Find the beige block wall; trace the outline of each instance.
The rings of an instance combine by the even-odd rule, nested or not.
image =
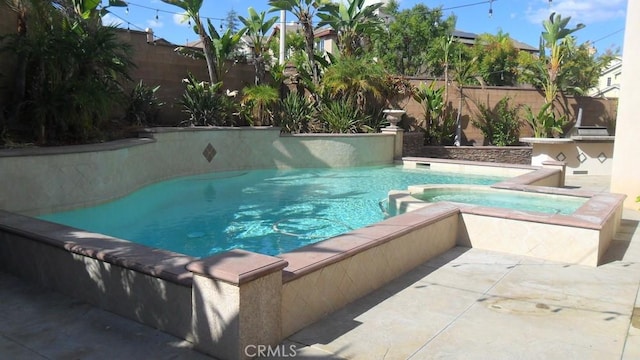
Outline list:
[[[614,147],[614,156],[615,160],[612,167],[611,192],[626,194],[625,207],[638,210],[640,206],[635,200],[640,195],[640,166],[638,166],[638,160],[640,153],[638,146],[638,136],[640,132],[640,122],[637,115],[638,111],[637,105],[640,100],[640,52],[636,50],[640,35],[640,1],[628,1],[624,43],[623,66],[624,76],[621,82],[621,88],[616,133],[616,139]]]

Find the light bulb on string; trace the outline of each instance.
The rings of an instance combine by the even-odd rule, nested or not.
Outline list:
[[[125,12],[128,16],[129,12],[129,7],[127,6],[125,10]]]
[[[492,6],[493,0],[490,0],[489,3],[489,10],[488,15],[489,13],[489,18],[491,18],[493,14],[493,11]]]
[[[159,20],[158,9],[156,9],[156,13],[155,18],[157,20]]]

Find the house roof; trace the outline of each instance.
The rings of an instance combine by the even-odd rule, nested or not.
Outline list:
[[[474,33],[461,31],[459,30],[454,30],[452,34],[457,40],[465,44],[470,45],[474,45],[476,40],[480,36]],[[532,46],[522,42],[516,40],[511,38],[514,46],[519,50],[530,52],[538,52],[539,50]]]

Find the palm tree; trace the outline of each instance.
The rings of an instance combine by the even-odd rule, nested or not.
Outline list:
[[[363,51],[363,43],[366,37],[376,32],[382,31],[383,21],[376,15],[376,11],[384,4],[380,2],[372,5],[364,6],[366,0],[350,0],[346,5],[344,2],[328,4],[321,8],[321,12],[317,15],[321,20],[318,25],[320,27],[327,25],[334,29],[338,35],[337,44],[340,51],[343,56],[352,56]]]
[[[541,36],[541,45],[540,50],[541,58],[546,60],[546,66],[547,70],[546,77],[543,87],[545,94],[545,103],[552,104],[556,97],[558,92],[558,76],[560,72],[563,58],[561,41],[570,34],[585,27],[585,24],[578,23],[575,28],[571,29],[566,28],[571,18],[572,17],[563,18],[558,14],[552,13],[549,18],[543,22],[544,30]],[[548,48],[550,53],[547,60],[544,48]],[[548,111],[553,112],[555,106],[551,105]]]
[[[254,65],[255,67],[255,85],[259,85],[263,81],[265,74],[265,64],[264,53],[268,51],[269,47],[269,38],[267,33],[278,19],[275,17],[265,21],[265,12],[257,13],[253,7],[248,8],[249,15],[248,19],[241,16],[238,17],[245,27],[244,30],[250,39],[252,48]]]
[[[251,86],[243,88],[243,95],[242,104],[250,109],[251,113],[251,117],[250,122],[254,125],[267,125],[272,121],[270,121],[272,113],[270,108],[279,100],[279,92],[275,88],[265,84]]]
[[[454,64],[454,78],[457,84],[459,91],[459,103],[456,121],[456,130],[454,140],[454,146],[461,146],[462,129],[461,131],[461,120],[463,104],[464,95],[463,91],[464,85],[470,82],[470,80],[474,78],[474,64],[477,58],[475,57],[467,61],[463,56],[462,51],[458,55],[458,60]]]
[[[314,44],[315,46],[313,19],[319,9],[325,5],[329,4],[331,0],[269,0],[269,5],[272,7],[269,12],[284,10],[291,12],[296,16],[303,29],[305,41],[305,49],[312,78],[313,84],[318,86],[320,78],[319,71],[315,59]]]
[[[205,29],[200,16],[200,10],[204,0],[161,0],[164,2],[178,7],[184,10],[189,18],[191,18],[194,22],[194,30],[198,35],[204,47],[204,54],[208,69],[210,83],[213,84],[219,81],[217,77],[216,64],[214,61],[214,57],[212,39]],[[209,29],[214,28],[207,18]]]
[[[381,64],[374,62],[369,59],[349,57],[341,57],[325,70],[322,81],[322,90],[333,98],[343,98],[354,102],[357,107],[360,111],[366,112],[367,104],[367,100],[371,98],[377,100],[381,100],[389,92],[389,88],[386,82],[386,73]]]

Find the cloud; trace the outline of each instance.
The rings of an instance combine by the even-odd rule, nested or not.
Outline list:
[[[123,24],[123,21],[109,13],[106,13],[102,18],[102,24],[112,26],[119,26]]]
[[[188,27],[189,26],[188,21],[189,19],[186,13],[182,13],[178,14],[173,14],[172,16],[173,22],[175,25]]]
[[[571,17],[571,25],[577,23],[583,23],[588,25],[620,18],[625,19],[625,14],[626,0],[556,0],[552,2],[550,6],[548,0],[538,0],[530,4],[526,12],[526,17],[528,21],[535,24],[539,24],[546,20],[552,12],[562,15],[562,18]]]
[[[156,19],[154,18],[152,19],[148,19],[146,20],[147,26],[153,29],[161,28],[165,25],[164,24],[160,19]]]

